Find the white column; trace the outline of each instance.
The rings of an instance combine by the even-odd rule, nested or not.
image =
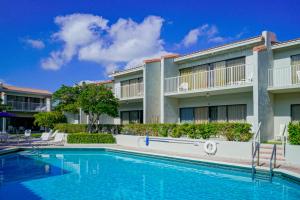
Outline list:
[[[46,111],[49,111],[47,112],[51,111],[51,98],[47,97],[49,98],[46,98]]]
[[[2,118],[2,132],[6,132],[6,126],[7,122],[6,118]],[[2,104],[6,104],[7,102],[7,95],[3,92],[2,91],[1,96],[2,101],[3,99]]]

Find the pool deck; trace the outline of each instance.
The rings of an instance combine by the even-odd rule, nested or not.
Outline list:
[[[211,156],[208,155],[204,156],[194,154],[176,153],[168,151],[155,150],[151,149],[122,146],[115,144],[66,144],[63,146],[42,146],[38,148],[48,148],[52,149],[55,148],[59,149],[64,148],[104,148],[109,150],[130,152],[131,153],[144,154],[153,156],[160,156],[170,158],[181,159],[191,161],[195,161],[205,163],[223,165],[228,167],[232,166],[251,169],[252,167],[251,160],[234,159],[230,158]],[[300,166],[280,165],[273,171],[275,172],[282,173],[300,180]],[[30,146],[8,146],[5,148],[0,149],[0,155],[17,151],[20,149],[28,149],[33,148]],[[264,163],[260,166],[257,166],[255,169],[267,172],[269,171],[269,166]]]

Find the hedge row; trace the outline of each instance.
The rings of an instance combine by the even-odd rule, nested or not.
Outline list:
[[[179,138],[177,137],[186,136],[195,139],[207,139],[211,137],[224,137],[230,141],[248,141],[252,138],[253,134],[251,132],[251,125],[247,123],[208,123],[204,124],[146,124],[132,124],[124,125],[122,129],[122,133],[126,134],[139,135],[144,135],[147,133],[151,136],[172,137]]]
[[[290,123],[288,127],[289,139],[290,144],[295,145],[300,145],[300,122],[293,122],[295,123]]]
[[[86,124],[74,124],[62,123],[58,123],[60,124],[56,124],[54,127],[55,130],[58,130],[65,133],[73,133],[88,132],[88,125]],[[102,125],[97,125],[100,132],[105,132],[110,133],[117,134],[121,132],[121,127],[120,125],[100,124]]]
[[[67,138],[67,142],[71,144],[100,144],[98,143],[107,144],[111,144],[116,143],[116,141],[112,134],[102,133],[92,133],[94,134],[88,133],[76,133],[72,134],[68,134]]]

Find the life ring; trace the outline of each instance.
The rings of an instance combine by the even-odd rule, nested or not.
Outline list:
[[[206,141],[204,145],[204,149],[207,154],[213,155],[215,154],[217,150],[217,146],[215,142],[211,141]]]

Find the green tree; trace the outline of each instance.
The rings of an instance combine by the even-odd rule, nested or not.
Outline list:
[[[118,100],[114,95],[110,89],[102,85],[92,84],[84,84],[82,87],[78,100],[80,108],[89,116],[88,128],[90,133],[99,131],[98,130],[98,128],[97,123],[101,115],[105,114],[112,117],[117,117],[118,115],[118,109],[119,105]]]
[[[5,111],[7,111],[11,109],[11,107],[9,105],[5,104],[3,104],[3,101],[1,97],[0,98],[0,112]]]
[[[34,115],[35,120],[34,123],[36,125],[48,128],[54,128],[54,125],[58,123],[64,123],[66,122],[66,118],[61,112],[57,111],[53,111],[51,112],[41,112]]]
[[[80,93],[80,86],[76,86],[72,87],[64,85],[63,85],[53,94],[52,99],[55,105],[55,109],[56,111],[65,112],[77,113],[79,112],[78,97]]]

